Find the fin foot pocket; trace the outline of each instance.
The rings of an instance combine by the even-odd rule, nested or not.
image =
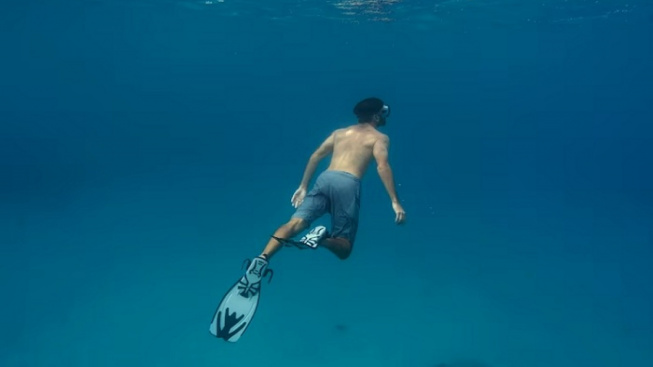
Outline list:
[[[328,233],[326,227],[322,226],[317,226],[309,231],[306,235],[301,238],[299,242],[311,248],[317,248],[320,243],[323,239],[327,237]]]

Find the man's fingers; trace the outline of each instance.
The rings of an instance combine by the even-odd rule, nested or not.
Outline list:
[[[298,207],[301,203],[304,200],[298,199],[293,199],[292,204],[295,208],[299,208]]]

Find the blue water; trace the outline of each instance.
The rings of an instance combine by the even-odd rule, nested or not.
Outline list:
[[[6,2],[0,8],[0,287],[0,365],[10,367],[53,366],[219,366],[600,367],[653,366],[653,151],[653,99],[653,6],[650,1],[420,1],[388,2],[113,0]],[[393,114],[384,130],[391,138],[390,159],[407,216],[406,226],[394,226],[391,205],[373,166],[364,179],[360,228],[352,257],[342,262],[326,251],[284,250],[269,263],[275,274],[271,284],[264,284],[260,307],[252,326],[236,345],[210,337],[207,326],[224,291],[242,274],[241,261],[259,254],[269,235],[293,213],[290,201],[309,155],[331,130],[354,122],[352,105],[368,96],[379,96],[392,106]]]

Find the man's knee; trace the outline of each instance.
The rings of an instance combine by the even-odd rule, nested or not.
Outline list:
[[[331,250],[339,259],[344,260],[348,258],[351,254],[352,250],[352,246],[351,242],[347,239],[339,237],[333,237],[330,239],[331,245]]]
[[[341,260],[346,260],[350,256],[352,251],[350,246],[349,248],[343,249],[337,253],[336,252],[337,257]]]

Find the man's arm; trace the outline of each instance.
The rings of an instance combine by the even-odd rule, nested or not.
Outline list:
[[[377,163],[377,171],[391,199],[392,203],[399,203],[399,199],[396,190],[392,170],[388,161],[388,156],[389,138],[384,135],[383,137],[376,141],[373,147],[373,155]]]
[[[307,189],[311,179],[314,174],[319,162],[333,151],[334,139],[335,132],[333,132],[317,149],[310,157],[305,169],[304,174],[302,180],[300,184],[300,188]]]
[[[374,157],[377,162],[377,171],[390,197],[392,203],[392,207],[395,212],[395,223],[402,224],[405,220],[405,212],[401,204],[400,204],[398,196],[396,192],[394,180],[391,168],[388,162],[388,154],[389,138],[385,135],[374,143],[373,152]]]

